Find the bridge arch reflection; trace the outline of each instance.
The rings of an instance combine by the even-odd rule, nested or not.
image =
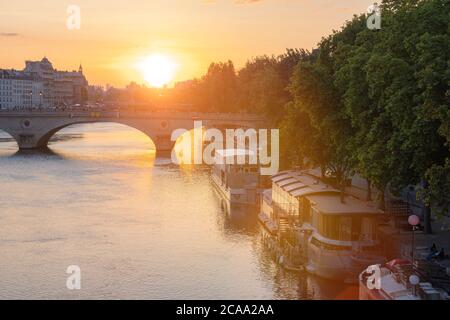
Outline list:
[[[57,112],[0,112],[0,128],[9,133],[17,142],[20,149],[33,149],[46,147],[53,136],[61,130],[72,125],[79,124],[113,122],[129,126],[142,132],[152,140],[159,155],[170,156],[175,143],[171,138],[174,131],[178,129],[192,130],[196,121],[201,121],[205,127],[213,127],[244,128],[248,127],[257,128],[264,127],[265,120],[256,115],[246,114],[197,113],[181,112],[114,112],[110,111],[92,112],[61,112]]]

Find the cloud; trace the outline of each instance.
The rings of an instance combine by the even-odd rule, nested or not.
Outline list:
[[[20,35],[17,33],[5,32],[1,32],[0,35],[2,37],[16,37]]]

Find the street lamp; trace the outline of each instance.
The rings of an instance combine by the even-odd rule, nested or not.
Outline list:
[[[414,266],[414,260],[415,238],[415,234],[416,226],[419,225],[420,221],[420,218],[416,215],[412,215],[408,217],[408,222],[412,227],[412,253],[411,258],[412,256],[412,262]]]
[[[415,232],[416,228],[420,223],[420,218],[416,215],[412,215],[408,217],[408,222],[412,227],[412,248],[411,255],[413,275],[411,275],[410,279],[409,279],[412,286],[413,291],[413,295],[416,295],[416,287],[419,282],[419,279],[417,275],[415,275],[414,266],[415,268]]]
[[[413,274],[409,277],[409,281],[412,286],[412,292],[413,296],[416,296],[417,294],[417,286],[420,282],[420,278],[417,275]]]

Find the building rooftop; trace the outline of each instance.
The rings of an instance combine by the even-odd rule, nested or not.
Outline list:
[[[20,71],[12,69],[6,70],[8,69],[0,69],[0,78],[7,79],[27,80],[32,80],[34,79],[32,75],[28,73],[24,73],[23,71]]]

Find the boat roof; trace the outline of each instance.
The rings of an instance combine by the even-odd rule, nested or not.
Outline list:
[[[317,178],[305,173],[300,172],[298,171],[290,170],[281,172],[271,177],[272,183],[273,183],[281,187],[292,196],[296,197],[300,197],[308,195],[317,194],[340,194],[340,191],[327,184],[326,184]]]
[[[306,196],[312,203],[313,201],[313,206],[321,212],[326,214],[345,215],[378,215],[382,213],[382,211],[376,208],[371,202],[363,201],[356,199],[357,198],[347,196],[344,202],[345,203],[341,202],[341,198],[339,194],[314,194]]]
[[[272,180],[278,178],[278,177],[286,175],[292,172],[294,172],[294,170],[283,170],[285,171],[280,171],[276,174],[271,176]]]
[[[307,197],[319,211],[326,214],[345,215],[351,215],[355,214],[362,215],[377,215],[383,213],[371,202],[359,200],[350,196],[346,196],[344,203],[341,202],[341,191],[325,183],[316,177],[304,172],[290,170],[281,172],[271,178],[273,183],[277,185],[287,192],[292,196],[296,198]]]
[[[284,190],[289,192],[292,191],[302,188],[304,188],[307,186],[303,183],[299,182],[294,182],[296,183],[291,183],[287,185],[283,186],[283,188]]]
[[[287,178],[289,179],[285,179],[277,183],[277,185],[281,187],[286,186],[293,183],[298,182],[298,180],[294,178]]]
[[[283,174],[278,174],[274,176],[271,177],[272,182],[279,182],[281,181],[289,178],[293,176],[289,173],[281,173]]]
[[[324,194],[326,195],[331,194],[340,195],[340,191],[331,187],[324,187],[306,186],[305,188],[297,189],[289,193],[293,196],[296,197],[302,197],[317,194]]]

